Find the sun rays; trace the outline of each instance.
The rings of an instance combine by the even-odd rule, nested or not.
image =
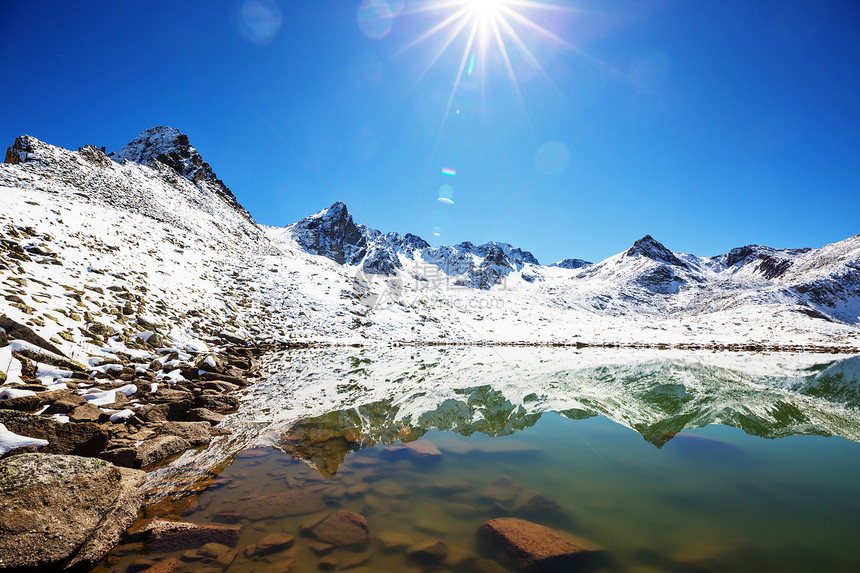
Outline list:
[[[534,16],[549,11],[568,15],[577,11],[573,8],[530,0],[428,0],[409,9],[410,14],[428,13],[439,16],[440,20],[403,47],[402,51],[434,42],[431,58],[419,75],[418,81],[424,78],[455,45],[463,45],[463,50],[458,59],[442,120],[443,127],[450,116],[454,102],[465,78],[472,77],[476,71],[481,84],[481,93],[486,97],[487,68],[490,62],[499,63],[520,106],[526,108],[516,67],[524,64],[537,71],[553,88],[557,89],[550,75],[541,63],[533,48],[536,43],[544,43],[577,51],[576,47],[536,21]]]

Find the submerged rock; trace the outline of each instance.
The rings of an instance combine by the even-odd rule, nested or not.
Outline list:
[[[318,540],[331,544],[339,548],[351,550],[361,550],[369,543],[369,530],[367,522],[363,516],[346,510],[340,510],[309,528],[309,533]]]
[[[138,487],[145,477],[144,472],[116,467],[105,461],[65,455],[23,454],[0,461],[0,563],[3,568],[57,571],[73,567],[87,568],[96,564],[118,540],[125,528],[134,521],[141,503],[141,495]]]
[[[407,552],[409,559],[417,563],[429,565],[438,564],[445,560],[448,553],[448,548],[445,543],[435,538],[431,538],[408,548]]]
[[[324,510],[326,506],[322,499],[316,494],[305,490],[288,490],[288,491],[271,494],[251,499],[237,504],[215,515],[214,518],[220,521],[220,514],[236,515],[254,521],[265,519],[274,519],[289,516],[300,515],[318,512]]]
[[[606,550],[594,544],[565,533],[531,522],[515,518],[498,518],[486,522],[478,529],[478,537],[485,550],[521,571],[533,573],[548,571],[574,571],[588,568],[602,563],[608,560],[608,554]]]
[[[159,520],[154,520],[135,527],[130,533],[136,536],[140,536],[152,543],[154,551],[163,552],[163,553],[187,549],[193,549],[216,543],[230,547],[234,547],[238,541],[241,527],[235,526]]]

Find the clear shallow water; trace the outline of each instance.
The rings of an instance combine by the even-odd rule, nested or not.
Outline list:
[[[484,354],[423,352],[417,361],[413,350],[406,352],[303,352],[276,357],[270,384],[259,384],[230,424],[235,434],[207,451],[188,455],[150,476],[151,514],[208,524],[246,499],[292,490],[310,492],[325,504],[317,513],[242,521],[237,556],[227,571],[316,571],[329,566],[371,571],[420,571],[400,548],[387,553],[381,540],[394,531],[416,543],[435,536],[451,548],[448,563],[437,570],[483,571],[475,531],[487,518],[516,515],[594,541],[611,551],[611,571],[860,571],[860,555],[853,546],[860,533],[860,455],[856,361],[822,361],[818,358],[669,355],[572,355],[559,352],[525,352],[499,367]],[[336,550],[323,557],[315,554],[301,527],[341,508],[360,513],[368,520],[371,542],[366,554]],[[97,570],[127,571],[135,560],[182,556],[182,550],[162,555],[137,542],[120,546]],[[264,557],[245,557],[244,550],[271,533],[295,535],[293,547]],[[390,449],[404,442],[438,447],[429,458]],[[535,492],[552,501],[537,511],[522,501]],[[186,570],[211,570],[211,564],[186,562]],[[325,398],[333,387],[338,401]]]

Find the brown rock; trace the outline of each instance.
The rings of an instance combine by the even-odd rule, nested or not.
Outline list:
[[[231,550],[218,556],[212,564],[218,567],[225,571],[231,565],[238,555],[238,550]]]
[[[151,404],[140,408],[137,413],[141,418],[149,422],[180,421],[184,419],[192,404],[191,398],[176,401]]]
[[[539,493],[529,490],[523,490],[514,501],[511,507],[511,513],[516,516],[541,522],[562,525],[569,523],[571,519],[570,513],[557,503]]]
[[[261,541],[257,543],[255,554],[258,555],[266,555],[286,549],[293,545],[294,540],[294,536],[284,533],[276,533],[265,536]]]
[[[317,494],[303,490],[288,490],[288,491],[271,494],[238,503],[225,511],[229,513],[236,513],[252,521],[319,512],[326,508],[324,502]]]
[[[50,418],[9,410],[0,410],[0,423],[4,424],[9,431],[30,437],[48,440],[49,444],[39,449],[41,453],[68,454],[89,457],[95,456],[106,448],[111,434],[99,424],[89,422],[75,423],[61,423]]]
[[[318,556],[323,556],[328,554],[334,549],[333,545],[327,543],[317,542],[310,542],[306,544],[308,548],[312,551]]]
[[[62,396],[49,405],[47,409],[42,413],[45,415],[50,415],[59,413],[64,414],[69,412],[76,407],[86,403],[86,400],[80,395],[67,392],[67,394]]]
[[[205,408],[194,408],[187,411],[184,420],[190,422],[207,422],[211,425],[216,425],[222,421],[225,417],[224,415],[217,413]]]
[[[214,390],[220,393],[228,393],[236,390],[240,388],[240,386],[228,382],[220,381],[210,381],[201,383],[204,389]]]
[[[413,540],[408,535],[395,531],[386,531],[378,534],[377,539],[381,547],[383,552],[387,553],[400,552],[404,551],[414,544]]]
[[[209,444],[211,440],[210,433],[210,423],[201,421],[197,422],[185,422],[169,421],[163,423],[158,430],[159,435],[168,435],[177,436],[185,440],[192,446],[204,446]]]
[[[578,568],[596,565],[606,560],[608,555],[605,549],[571,535],[531,522],[515,518],[499,518],[485,522],[478,530],[479,541],[485,549],[521,571],[536,572],[552,570],[572,571]]]
[[[71,422],[97,422],[102,414],[102,411],[96,406],[89,403],[85,403],[72,409],[68,416]]]
[[[419,440],[411,443],[398,444],[385,448],[382,452],[389,457],[399,459],[411,459],[415,461],[437,461],[443,458],[442,452],[431,442],[427,440]]]
[[[119,469],[104,461],[73,456],[38,454],[15,455],[0,462],[0,558],[5,569],[59,570],[66,566],[93,567],[119,539],[125,528],[136,518],[141,500],[139,486],[145,476],[143,472]]]
[[[448,548],[446,544],[436,538],[431,538],[410,547],[407,552],[409,559],[415,562],[422,564],[431,565],[440,563],[445,560],[448,553]]]
[[[187,441],[177,436],[169,435],[159,435],[146,441],[137,448],[136,453],[135,467],[142,468],[146,467],[162,459],[182,452],[192,447]]]
[[[175,558],[170,558],[159,562],[153,566],[143,570],[143,573],[179,573],[185,570],[185,565],[179,560]]]
[[[353,570],[369,562],[372,556],[371,552],[361,552],[363,553],[349,554],[341,554],[339,557],[338,566],[338,570]]]
[[[194,399],[193,404],[193,408],[203,408],[214,411],[225,411],[238,408],[240,402],[238,398],[234,396],[214,395],[201,395]]]
[[[211,543],[215,543],[231,547],[235,546],[239,538],[240,526],[234,526],[210,524],[200,524],[159,520],[153,520],[135,533],[143,534],[153,545],[153,551],[166,553],[201,547]]]
[[[0,400],[0,409],[6,409],[22,411],[34,411],[57,400],[71,397],[73,394],[68,390],[63,389],[52,391],[39,391],[34,395],[8,399],[4,400]]]
[[[346,510],[341,510],[324,519],[310,528],[310,534],[318,540],[328,543],[340,548],[351,550],[361,550],[369,543],[369,534],[367,522],[363,516]]]

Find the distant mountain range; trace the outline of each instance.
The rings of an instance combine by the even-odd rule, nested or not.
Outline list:
[[[568,339],[575,334],[595,337],[664,331],[669,342],[726,339],[856,341],[860,327],[860,234],[818,249],[779,249],[757,245],[740,246],[723,255],[704,258],[670,250],[649,235],[642,238],[625,251],[596,263],[571,257],[544,267],[530,251],[503,242],[471,243],[434,247],[417,235],[380,231],[357,223],[341,201],[286,227],[259,226],[185,136],[169,126],[147,129],[116,154],[88,145],[75,152],[48,145],[30,136],[20,136],[8,150],[0,178],[8,204],[6,225],[28,225],[28,221],[14,218],[39,211],[25,206],[41,193],[67,206],[85,201],[96,219],[120,220],[131,215],[162,223],[184,236],[182,252],[197,244],[202,260],[176,260],[190,276],[203,276],[206,257],[218,253],[224,273],[236,278],[227,291],[254,300],[256,320],[272,320],[280,326],[254,324],[257,331],[268,328],[270,336],[309,336],[411,339]],[[366,316],[380,309],[356,307],[356,273],[370,289],[388,288],[376,279],[395,278],[405,285],[399,293],[400,315]],[[414,300],[429,293],[435,297],[456,296],[459,304],[476,307],[492,296],[503,302],[504,312],[427,310],[414,315]],[[165,236],[138,236],[138,267],[165,247]],[[160,253],[160,272],[175,279],[174,286],[184,284],[179,270],[165,265],[169,251]],[[236,317],[236,329],[250,332],[250,317]],[[177,315],[183,312],[165,300],[165,306]],[[225,289],[223,275],[211,278]],[[639,339],[661,340],[657,332]],[[326,293],[340,294],[337,301]]]

